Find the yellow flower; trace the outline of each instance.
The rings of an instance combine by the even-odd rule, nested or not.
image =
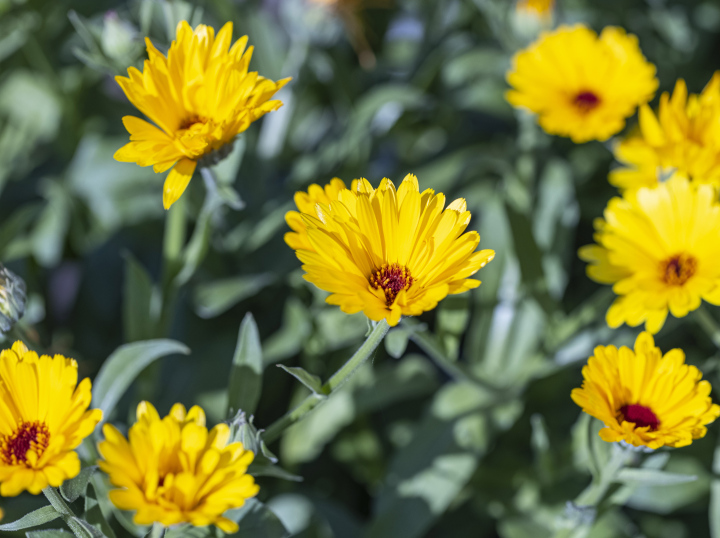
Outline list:
[[[692,94],[688,96],[686,84],[682,79],[677,81],[672,97],[666,92],[662,94],[657,115],[646,104],[641,107],[639,113],[639,132],[625,139],[615,149],[615,157],[626,166],[610,172],[609,180],[612,184],[623,189],[655,185],[658,181],[658,174],[675,171],[688,175],[696,182],[720,185],[720,72],[716,72],[700,95]]]
[[[456,294],[480,286],[480,281],[468,278],[494,258],[494,250],[475,251],[480,239],[478,232],[463,233],[471,218],[464,199],[457,199],[444,210],[445,196],[430,189],[420,193],[416,176],[407,175],[398,190],[389,179],[383,179],[378,189],[374,189],[365,178],[354,182],[352,190],[343,188],[344,184],[334,181],[324,189],[312,187],[308,195],[301,193],[296,197],[301,214],[290,212],[286,218],[295,232],[286,235],[286,242],[294,249],[306,272],[305,279],[331,294],[327,299],[327,303],[338,305],[346,313],[364,312],[367,317],[376,321],[386,319],[391,326],[397,325],[402,315],[418,315],[433,308],[449,294]]]
[[[521,13],[528,13],[543,18],[551,18],[555,5],[555,0],[518,0],[516,6],[516,10]]]
[[[604,212],[604,219],[597,219],[595,239],[598,244],[580,248],[580,257],[592,264],[587,267],[587,276],[601,283],[613,284],[613,291],[619,296],[608,311],[606,316],[609,326],[615,328],[625,323],[634,327],[644,322],[647,330],[654,334],[663,326],[669,310],[676,317],[683,317],[700,306],[702,299],[716,305],[720,304],[720,242],[717,237],[720,226],[720,206],[712,186],[702,185],[695,187],[684,176],[676,175],[652,188],[646,187],[626,192],[624,198],[612,198]]]
[[[571,27],[563,26],[552,32],[542,34],[539,40],[514,56],[512,69],[507,74],[508,83],[514,88],[505,95],[511,105],[528,109],[538,115],[539,124],[548,133],[569,137],[576,143],[607,139],[624,127],[626,118],[633,114],[637,106],[651,100],[658,85],[655,66],[646,61],[639,48],[637,38],[616,27],[605,27],[600,36],[582,24]]]
[[[135,524],[146,525],[157,522],[167,526],[187,522],[195,526],[215,525],[228,534],[237,532],[238,524],[222,516],[226,510],[243,506],[245,500],[256,495],[259,489],[252,476],[246,474],[248,465],[253,461],[254,454],[244,449],[241,443],[229,443],[230,431],[226,424],[219,424],[209,432],[205,425],[205,414],[200,407],[194,406],[188,411],[180,404],[174,405],[168,415],[163,419],[149,402],[141,402],[137,409],[137,422],[129,429],[129,442],[113,425],[105,424],[103,428],[105,439],[97,445],[103,459],[98,462],[101,469],[108,474],[112,484],[120,488],[110,491],[110,499],[118,509],[136,511]]]
[[[88,410],[91,400],[91,382],[87,378],[78,383],[78,370],[76,361],[57,355],[52,357],[31,352],[22,342],[16,341],[11,348],[0,351],[0,494],[13,497],[25,490],[36,495],[49,485],[55,487],[80,473],[80,461],[74,449],[91,433],[102,418],[102,410]]]
[[[710,397],[711,387],[709,382],[701,379],[703,374],[694,366],[685,364],[685,353],[679,349],[673,349],[663,356],[650,334],[644,331],[637,338],[634,351],[626,347],[598,346],[582,371],[584,381],[582,387],[573,390],[571,396],[574,402],[590,415],[602,421],[606,425],[600,432],[601,439],[609,442],[624,441],[635,446],[645,446],[654,449],[664,446],[679,447],[691,444],[692,440],[704,437],[707,431],[705,426],[720,416],[720,406],[713,404]]]
[[[164,183],[163,206],[168,209],[183,193],[190,181],[198,160],[232,142],[235,136],[247,129],[252,122],[283,105],[279,100],[268,100],[291,79],[284,79],[276,83],[248,70],[253,48],[246,49],[247,36],[242,37],[230,47],[232,36],[232,23],[227,22],[215,37],[213,27],[198,25],[194,30],[184,20],[177,26],[177,36],[166,57],[146,38],[149,60],[145,61],[143,73],[133,67],[128,69],[129,77],[115,77],[130,101],[158,127],[132,115],[124,117],[123,122],[130,135],[130,142],[115,153],[115,159],[124,162],[134,162],[141,166],[153,166],[156,174],[173,168]]]

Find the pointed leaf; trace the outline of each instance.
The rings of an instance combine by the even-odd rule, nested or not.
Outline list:
[[[327,393],[323,391],[321,379],[318,376],[311,374],[300,367],[287,367],[283,365],[278,365],[278,367],[284,370],[294,377],[315,394],[322,397],[326,397]]]
[[[261,394],[263,365],[261,344],[258,329],[252,314],[247,313],[240,327],[237,344],[232,365],[228,390],[228,416],[234,416],[240,409],[249,415],[254,413]]]
[[[623,483],[646,486],[663,486],[681,484],[696,481],[698,477],[695,475],[689,475],[669,472],[651,469],[639,469],[628,468],[620,470],[616,480]]]
[[[45,506],[32,512],[13,522],[0,525],[0,531],[7,531],[5,532],[16,531],[42,525],[60,517],[60,514],[51,506]]]
[[[26,538],[74,538],[74,535],[70,532],[64,530],[58,529],[52,529],[50,530],[33,531],[26,533]]]
[[[65,481],[60,487],[60,492],[66,501],[73,502],[81,496],[84,496],[89,481],[93,473],[97,470],[98,466],[92,466],[84,469],[73,479]]]
[[[153,294],[153,283],[145,268],[129,253],[125,254],[125,274],[123,308],[123,328],[126,342],[146,340],[152,337],[155,321],[151,313],[151,305]]]
[[[93,399],[94,407],[102,410],[106,419],[124,393],[143,369],[157,359],[172,354],[189,354],[190,350],[182,343],[166,339],[158,339],[132,343],[121,346],[105,361],[96,378],[93,387]]]

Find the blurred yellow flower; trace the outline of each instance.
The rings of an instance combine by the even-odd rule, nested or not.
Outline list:
[[[555,5],[555,0],[517,0],[516,9],[519,12],[532,14],[541,18],[551,18]]]
[[[157,127],[137,117],[125,116],[123,122],[130,135],[130,142],[115,153],[115,159],[124,162],[134,162],[141,166],[153,166],[156,174],[172,168],[165,182],[163,194],[163,205],[167,210],[183,193],[190,181],[198,160],[232,142],[235,136],[247,129],[252,122],[283,105],[279,100],[268,100],[291,79],[274,82],[247,71],[253,48],[246,49],[247,36],[242,37],[231,46],[233,23],[226,23],[216,36],[212,27],[199,25],[193,30],[185,20],[177,26],[177,36],[166,57],[146,38],[149,60],[145,61],[143,73],[133,67],[128,69],[129,77],[115,77],[128,98],[138,109],[155,123]]]
[[[98,462],[101,469],[109,475],[110,482],[119,488],[109,492],[110,499],[118,509],[136,511],[134,522],[139,525],[147,525],[158,522],[165,526],[186,522],[196,526],[215,525],[228,535],[238,531],[237,523],[222,516],[226,510],[243,506],[246,500],[256,495],[259,489],[254,480],[246,471],[254,456],[253,452],[245,450],[241,443],[228,443],[231,434],[227,424],[219,424],[209,432],[205,425],[205,414],[200,407],[194,406],[188,411],[180,404],[174,405],[168,415],[161,419],[155,408],[148,402],[141,402],[137,409],[137,422],[131,427],[128,435],[129,441],[112,425],[105,424],[103,428],[105,439],[97,445],[103,460]]]
[[[653,336],[643,331],[636,339],[634,351],[626,347],[598,346],[582,371],[584,381],[582,387],[573,390],[571,396],[574,402],[590,415],[602,421],[606,426],[599,432],[602,439],[609,442],[624,441],[635,446],[645,446],[654,449],[664,446],[679,447],[691,444],[692,440],[704,437],[707,431],[706,425],[714,421],[720,414],[720,406],[713,404],[710,397],[711,387],[709,382],[701,379],[703,374],[694,366],[685,364],[685,353],[679,349],[673,349],[663,356],[659,348],[655,347]]]
[[[397,191],[391,180],[383,179],[378,189],[374,189],[366,179],[354,181],[352,190],[343,188],[344,184],[335,180],[323,190],[318,186],[296,196],[300,213],[289,212],[286,219],[295,232],[286,235],[286,242],[294,249],[306,272],[305,279],[331,294],[327,299],[327,303],[338,305],[346,313],[364,312],[367,317],[375,321],[386,319],[391,326],[397,325],[402,315],[418,315],[433,308],[449,294],[456,294],[480,286],[480,281],[468,278],[494,258],[494,250],[475,251],[480,239],[478,232],[463,233],[471,218],[464,199],[457,199],[444,210],[445,196],[430,189],[420,193],[417,178],[408,174]]]
[[[543,33],[538,41],[515,55],[506,79],[512,87],[505,96],[512,106],[528,109],[537,115],[540,126],[548,133],[569,137],[576,143],[607,139],[624,127],[626,118],[632,115],[638,105],[645,103],[653,97],[658,85],[655,66],[646,61],[639,48],[637,38],[616,27],[606,27],[598,37],[594,31],[582,25],[563,26],[552,32]]]
[[[88,410],[91,400],[91,382],[87,378],[78,383],[78,370],[76,361],[57,355],[52,357],[31,352],[22,342],[18,341],[0,353],[0,494],[12,497],[26,490],[37,495],[48,485],[56,487],[79,473],[81,468],[80,461],[75,450],[85,437],[89,436],[102,418],[102,410]]]
[[[613,284],[613,291],[619,296],[607,312],[607,322],[613,329],[625,323],[633,327],[645,322],[646,330],[654,334],[662,328],[669,310],[675,317],[683,317],[700,306],[702,299],[716,305],[720,304],[720,244],[718,237],[720,226],[720,206],[712,186],[704,185],[693,186],[686,177],[675,175],[666,182],[626,192],[624,197],[611,199],[604,213],[604,219],[596,219],[596,245],[583,246],[579,252],[581,258],[591,263],[587,268],[588,276],[599,283]]]
[[[646,104],[641,107],[639,113],[639,132],[628,137],[615,147],[615,156],[625,166],[612,171],[609,176],[610,183],[622,189],[628,189],[657,184],[659,174],[675,171],[688,175],[696,182],[720,185],[720,72],[716,72],[701,94],[688,94],[685,82],[681,79],[677,81],[671,98],[667,92],[662,94],[657,115]]]

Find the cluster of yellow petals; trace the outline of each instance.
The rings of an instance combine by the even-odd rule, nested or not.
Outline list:
[[[230,143],[253,122],[282,105],[279,100],[270,100],[290,79],[274,82],[248,70],[253,48],[247,48],[247,35],[232,44],[232,23],[226,23],[216,36],[212,27],[200,24],[193,30],[185,20],[177,26],[177,36],[166,57],[146,38],[148,56],[142,72],[133,67],[128,69],[128,76],[115,78],[133,105],[156,124],[131,116],[124,117],[123,122],[131,136],[131,141],[116,152],[115,157],[119,161],[136,163],[141,166],[153,166],[156,174],[173,168],[166,180],[163,193],[163,203],[166,210],[181,196],[191,179],[198,160]]]
[[[679,318],[698,308],[703,300],[716,305],[720,305],[720,242],[717,237],[720,226],[720,205],[713,187],[709,185],[694,186],[685,176],[675,175],[665,182],[627,192],[624,196],[611,199],[604,213],[604,219],[596,219],[596,244],[580,248],[580,257],[590,263],[587,269],[588,276],[601,283],[613,285],[613,291],[619,296],[607,312],[607,323],[614,328],[626,323],[634,327],[644,322],[647,331],[657,333],[665,322],[668,312]]]
[[[293,231],[286,235],[286,242],[294,249],[306,272],[305,279],[331,294],[326,301],[339,306],[346,313],[364,312],[373,321],[385,319],[392,327],[399,322],[401,315],[418,315],[433,308],[449,294],[456,294],[480,286],[480,281],[469,278],[494,257],[492,249],[475,252],[480,240],[478,232],[464,232],[471,218],[464,199],[458,199],[445,208],[445,196],[430,189],[420,192],[416,176],[408,175],[397,190],[390,179],[384,179],[376,190],[365,179],[355,180],[349,190],[341,180],[335,179],[323,189],[317,185],[311,186],[307,194],[298,192],[295,199],[300,212],[290,211],[285,218]]]
[[[619,143],[615,149],[615,156],[624,166],[611,172],[608,178],[612,184],[622,189],[631,189],[656,184],[662,175],[668,175],[674,171],[685,174],[698,183],[710,183],[720,187],[720,72],[716,72],[700,95],[688,93],[684,79],[677,80],[672,96],[666,92],[661,95],[659,108],[656,115],[647,104],[642,106],[639,113],[639,131]]]
[[[177,403],[163,419],[149,402],[141,402],[137,409],[137,421],[130,429],[127,440],[113,425],[106,424],[103,428],[105,440],[99,443],[98,448],[103,458],[99,463],[100,468],[109,475],[111,483],[119,488],[110,492],[110,499],[119,509],[136,511],[134,518],[135,524],[146,525],[158,522],[166,526],[186,522],[196,526],[216,525],[227,534],[237,532],[238,524],[222,516],[225,511],[243,506],[245,500],[256,495],[259,489],[254,480],[246,471],[254,456],[253,452],[245,450],[240,442],[229,443],[230,430],[227,424],[219,424],[209,432],[205,425],[205,413],[197,405],[188,411]]]
[[[81,464],[75,449],[91,434],[102,417],[101,410],[88,410],[91,400],[91,382],[87,378],[78,383],[78,367],[76,361],[57,355],[52,357],[31,352],[22,342],[16,341],[11,348],[0,351],[0,495],[12,497],[26,490],[36,495],[48,486],[57,487],[80,472]]]
[[[624,441],[633,445],[656,449],[663,446],[680,447],[691,444],[692,440],[704,437],[707,431],[706,425],[714,421],[720,414],[720,406],[713,404],[710,397],[711,387],[709,382],[701,379],[703,374],[694,366],[685,364],[685,355],[681,349],[674,349],[663,355],[650,334],[644,331],[638,336],[633,350],[626,347],[598,346],[582,371],[584,381],[582,387],[572,391],[572,399],[587,413],[603,422],[605,426],[600,432],[602,439],[609,442]]]
[[[562,26],[551,32],[544,32],[537,41],[514,56],[507,80],[512,87],[505,96],[513,106],[527,109],[538,115],[539,124],[548,133],[569,137],[576,143],[598,140],[604,141],[624,128],[626,118],[633,114],[638,106],[647,102],[652,98],[658,86],[655,66],[646,61],[639,47],[637,38],[618,27],[606,27],[599,36],[585,25]]]

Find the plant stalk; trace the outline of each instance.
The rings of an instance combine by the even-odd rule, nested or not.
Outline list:
[[[44,494],[53,507],[62,517],[68,526],[78,538],[86,538],[87,533],[81,525],[75,521],[75,515],[62,497],[58,490],[50,486],[48,486],[42,490]]]
[[[370,334],[365,341],[355,353],[321,388],[322,394],[311,394],[298,406],[273,423],[262,435],[263,441],[270,443],[278,438],[290,426],[301,420],[320,403],[330,396],[346,383],[357,370],[372,354],[386,335],[390,327],[385,319],[375,325]]]
[[[699,324],[716,346],[720,349],[720,326],[717,321],[708,309],[703,304],[696,310],[695,317]]]

